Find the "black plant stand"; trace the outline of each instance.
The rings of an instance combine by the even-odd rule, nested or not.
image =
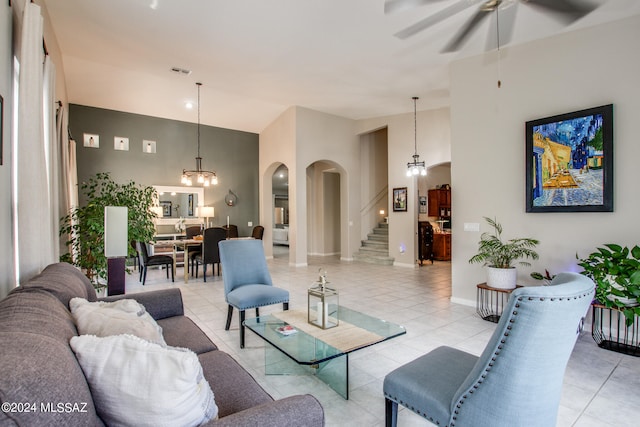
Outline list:
[[[640,357],[640,320],[638,316],[634,316],[634,320],[632,324],[627,327],[626,318],[621,311],[603,306],[599,304],[592,304],[593,319],[592,324],[592,337],[599,347],[605,349],[633,356]]]
[[[484,320],[489,321],[497,324],[513,289],[499,289],[488,286],[485,282],[477,285],[476,313]]]

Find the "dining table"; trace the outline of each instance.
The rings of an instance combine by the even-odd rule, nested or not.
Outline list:
[[[195,248],[202,248],[203,243],[203,239],[174,239],[170,240],[160,240],[155,242],[154,246],[157,248],[172,248],[173,268],[174,276],[177,268],[177,256],[179,251],[184,251],[184,283],[188,283],[188,278],[189,276],[188,269],[189,251]]]

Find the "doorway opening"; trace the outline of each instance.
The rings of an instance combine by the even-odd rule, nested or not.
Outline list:
[[[289,172],[286,166],[282,163],[275,171],[272,177],[272,189],[273,201],[272,205],[273,213],[273,258],[289,258]]]

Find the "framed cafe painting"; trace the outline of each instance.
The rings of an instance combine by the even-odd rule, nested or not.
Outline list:
[[[613,108],[612,104],[587,109],[534,120],[526,122],[526,212],[613,212]]]

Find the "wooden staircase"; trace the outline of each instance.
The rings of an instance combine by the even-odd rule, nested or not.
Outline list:
[[[372,230],[372,232],[367,235],[367,240],[361,241],[361,246],[358,251],[353,256],[354,260],[373,264],[384,265],[393,265],[394,261],[394,258],[389,257],[388,242],[388,223],[379,223],[377,227]]]

